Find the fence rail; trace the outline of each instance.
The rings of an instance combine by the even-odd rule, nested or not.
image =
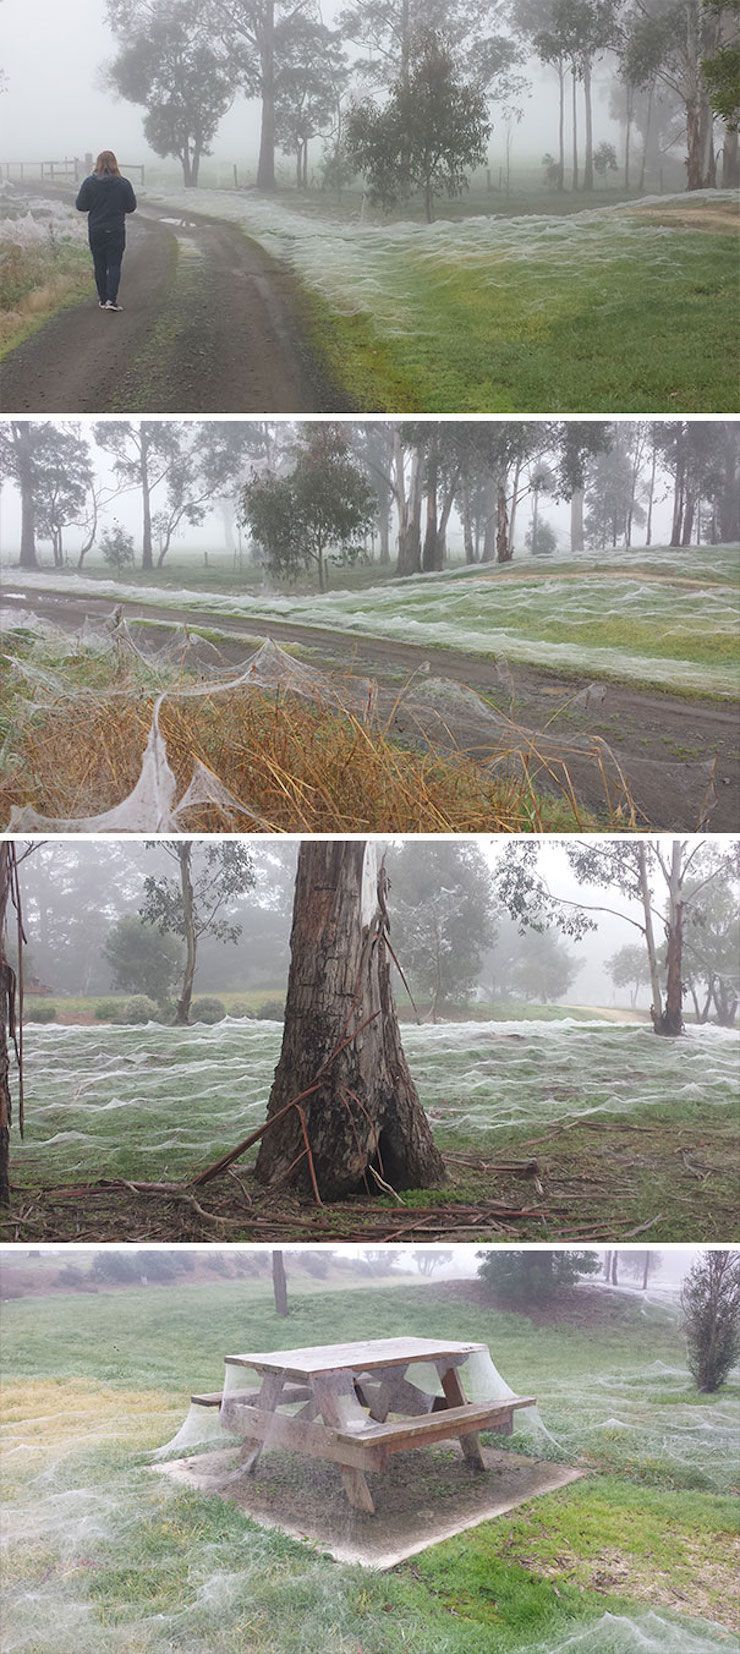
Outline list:
[[[21,183],[35,179],[41,181],[53,183],[64,180],[79,182],[81,178],[93,170],[94,160],[92,152],[88,152],[82,160],[78,157],[66,157],[62,160],[32,161],[0,161],[0,178],[10,182],[15,179]],[[145,165],[141,163],[121,163],[121,169],[124,174],[137,174],[141,185],[145,183]]]

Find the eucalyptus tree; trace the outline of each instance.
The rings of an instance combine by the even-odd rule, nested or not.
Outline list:
[[[377,864],[375,846],[365,841],[303,841],[299,851],[291,940],[291,960],[282,1047],[268,1104],[267,1121],[256,1164],[256,1178],[264,1185],[310,1192],[326,1200],[346,1199],[360,1191],[433,1187],[446,1181],[444,1167],[406,1062],[391,985],[391,948],[386,875]]]
[[[477,983],[486,949],[492,945],[495,933],[495,898],[490,870],[477,844],[462,840],[423,843],[407,840],[400,849],[390,852],[387,861],[393,897],[394,913],[400,953],[411,984],[430,997],[430,1016],[434,1023],[449,1005],[469,997]]]
[[[293,22],[276,83],[275,110],[275,135],[280,149],[294,155],[296,164],[296,183],[299,190],[308,189],[308,156],[311,139],[330,133],[336,124],[338,105],[349,78],[349,69],[338,33],[313,17],[298,15]]]
[[[716,185],[716,165],[713,135],[714,114],[704,64],[728,42],[736,28],[736,8],[733,0],[719,0],[716,6],[703,5],[701,0],[634,0],[625,20],[621,50],[625,73],[636,86],[644,86],[654,81],[665,85],[680,103],[685,127],[687,187],[690,191]]]
[[[320,20],[317,0],[202,0],[201,9],[204,24],[225,49],[231,71],[246,97],[259,99],[261,109],[260,136],[257,182],[258,189],[274,191],[276,187],[275,165],[277,102],[280,77],[283,70],[291,61],[293,40],[299,19]]]
[[[356,71],[365,83],[383,86],[407,79],[411,66],[416,35],[434,33],[448,45],[456,64],[465,66],[466,76],[478,87],[502,102],[515,96],[523,84],[517,72],[522,55],[509,31],[507,0],[352,0],[339,15],[339,26],[346,39],[367,54],[357,59]]]
[[[627,899],[630,908],[617,909],[601,895],[594,902],[560,897],[552,892],[538,869],[539,846],[521,841],[511,848],[496,869],[496,887],[501,901],[523,931],[529,926],[540,930],[554,923],[564,934],[579,937],[596,927],[593,913],[615,913],[643,937],[652,993],[651,1018],[656,1035],[674,1037],[683,1033],[684,935],[686,922],[715,881],[737,879],[740,862],[740,844],[727,847],[712,839],[683,840],[639,839],[564,843],[568,862],[580,885],[613,891]],[[658,940],[662,931],[663,950]]]
[[[144,134],[157,155],[177,157],[182,166],[184,187],[197,187],[202,156],[208,153],[222,118],[233,100],[237,80],[223,45],[214,38],[201,0],[114,0],[107,0],[108,19],[120,41],[119,51],[106,72],[109,85],[121,98],[145,107]]]
[[[176,876],[147,874],[139,914],[143,922],[154,927],[160,934],[182,939],[185,945],[185,956],[181,986],[174,1019],[176,1024],[186,1025],[189,1019],[199,944],[206,935],[223,943],[236,943],[243,928],[233,915],[234,900],[254,887],[255,877],[252,854],[248,845],[237,840],[214,841],[181,839],[176,841],[151,840],[148,848],[164,851],[176,866]]]
[[[37,541],[44,536],[52,541],[55,565],[63,561],[63,531],[82,511],[92,475],[92,465],[88,443],[75,422],[7,420],[0,425],[0,478],[12,481],[18,492],[21,510],[20,568],[32,569],[38,568]]]
[[[462,79],[448,44],[442,37],[428,30],[412,38],[412,55],[406,72],[392,83],[386,103],[380,108],[372,97],[358,103],[347,118],[345,141],[350,158],[366,178],[370,201],[390,209],[417,192],[422,196],[427,221],[432,223],[437,196],[459,197],[466,189],[468,173],[485,160],[487,142],[491,129],[487,116],[487,97],[478,85]]]

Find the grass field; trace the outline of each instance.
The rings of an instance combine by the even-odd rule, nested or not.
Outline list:
[[[484,1308],[457,1292],[401,1285],[293,1294],[288,1324],[278,1320],[263,1287],[244,1280],[29,1298],[4,1305],[3,1337],[7,1526],[5,1649],[11,1654],[97,1654],[127,1653],[292,1654],[401,1654],[550,1654],[567,1646],[593,1654],[622,1654],[655,1649],[667,1654],[707,1654],[732,1646],[732,1504],[729,1449],[738,1389],[703,1398],[692,1388],[674,1315],[665,1309],[626,1299],[579,1323],[534,1324],[524,1316]],[[332,1563],[308,1547],[257,1528],[235,1509],[203,1495],[180,1490],[147,1470],[149,1451],[172,1437],[186,1410],[190,1390],[219,1387],[228,1350],[416,1332],[427,1335],[485,1341],[508,1383],[535,1394],[556,1444],[544,1450],[518,1435],[511,1446],[580,1462],[590,1472],[582,1481],[445,1543],[382,1577]],[[302,1460],[295,1476],[312,1473]]]
[[[155,607],[175,604],[205,619],[227,614],[258,629],[260,616],[356,635],[394,639],[421,647],[448,648],[622,682],[647,684],[680,692],[720,696],[738,693],[739,548],[701,547],[679,552],[666,546],[573,558],[567,556],[464,569],[337,590],[326,595],[188,590],[187,577],[182,588],[145,584],[137,576],[128,589],[129,598]],[[122,596],[121,584],[104,577],[44,574],[23,577],[23,589],[61,590],[70,594]]]
[[[473,216],[426,226],[414,223],[366,224],[304,213],[292,205],[227,190],[200,190],[194,204],[191,192],[167,188],[153,199],[232,221],[293,270],[305,288],[305,323],[317,353],[358,410],[416,412],[668,411],[673,412],[734,411],[738,401],[735,363],[737,255],[732,197],[715,191],[702,198],[667,197],[657,205],[624,204],[568,215]]]
[[[692,1030],[681,1042],[658,1040],[646,1026],[567,1021],[406,1025],[404,1045],[420,1095],[450,1169],[451,1183],[438,1191],[412,1191],[402,1197],[406,1210],[514,1198],[517,1205],[541,1205],[526,1182],[492,1171],[489,1163],[525,1155],[533,1141],[544,1189],[545,1218],[534,1217],[520,1225],[524,1237],[544,1239],[611,1222],[620,1235],[650,1220],[652,1240],[721,1239],[734,1213],[736,1038],[711,1029]],[[112,1177],[158,1182],[192,1175],[260,1126],[283,1036],[280,1023],[227,1021],[183,1030],[150,1025],[145,1028],[28,1026],[26,1037],[26,1127],[24,1144],[15,1149],[15,1183],[32,1203],[34,1190]],[[339,1237],[362,1233],[368,1222],[346,1202],[321,1211],[321,1221]],[[385,1222],[398,1221],[399,1206],[386,1200]],[[251,1235],[245,1212],[231,1239]],[[270,1199],[254,1188],[260,1214],[270,1209]],[[494,1220],[477,1232],[496,1239]]]

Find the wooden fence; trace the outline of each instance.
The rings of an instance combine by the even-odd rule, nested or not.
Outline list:
[[[92,152],[88,152],[81,161],[79,157],[66,157],[62,160],[34,161],[0,161],[0,178],[10,181],[27,182],[37,181],[53,184],[66,181],[78,182],[93,169],[94,159]],[[121,163],[121,170],[125,175],[136,174],[142,187],[145,182],[145,165],[140,163]]]

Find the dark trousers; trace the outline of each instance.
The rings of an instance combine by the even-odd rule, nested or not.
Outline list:
[[[125,242],[125,234],[119,229],[100,229],[92,232],[90,236],[90,245],[93,259],[96,285],[100,301],[104,303],[117,301]]]

